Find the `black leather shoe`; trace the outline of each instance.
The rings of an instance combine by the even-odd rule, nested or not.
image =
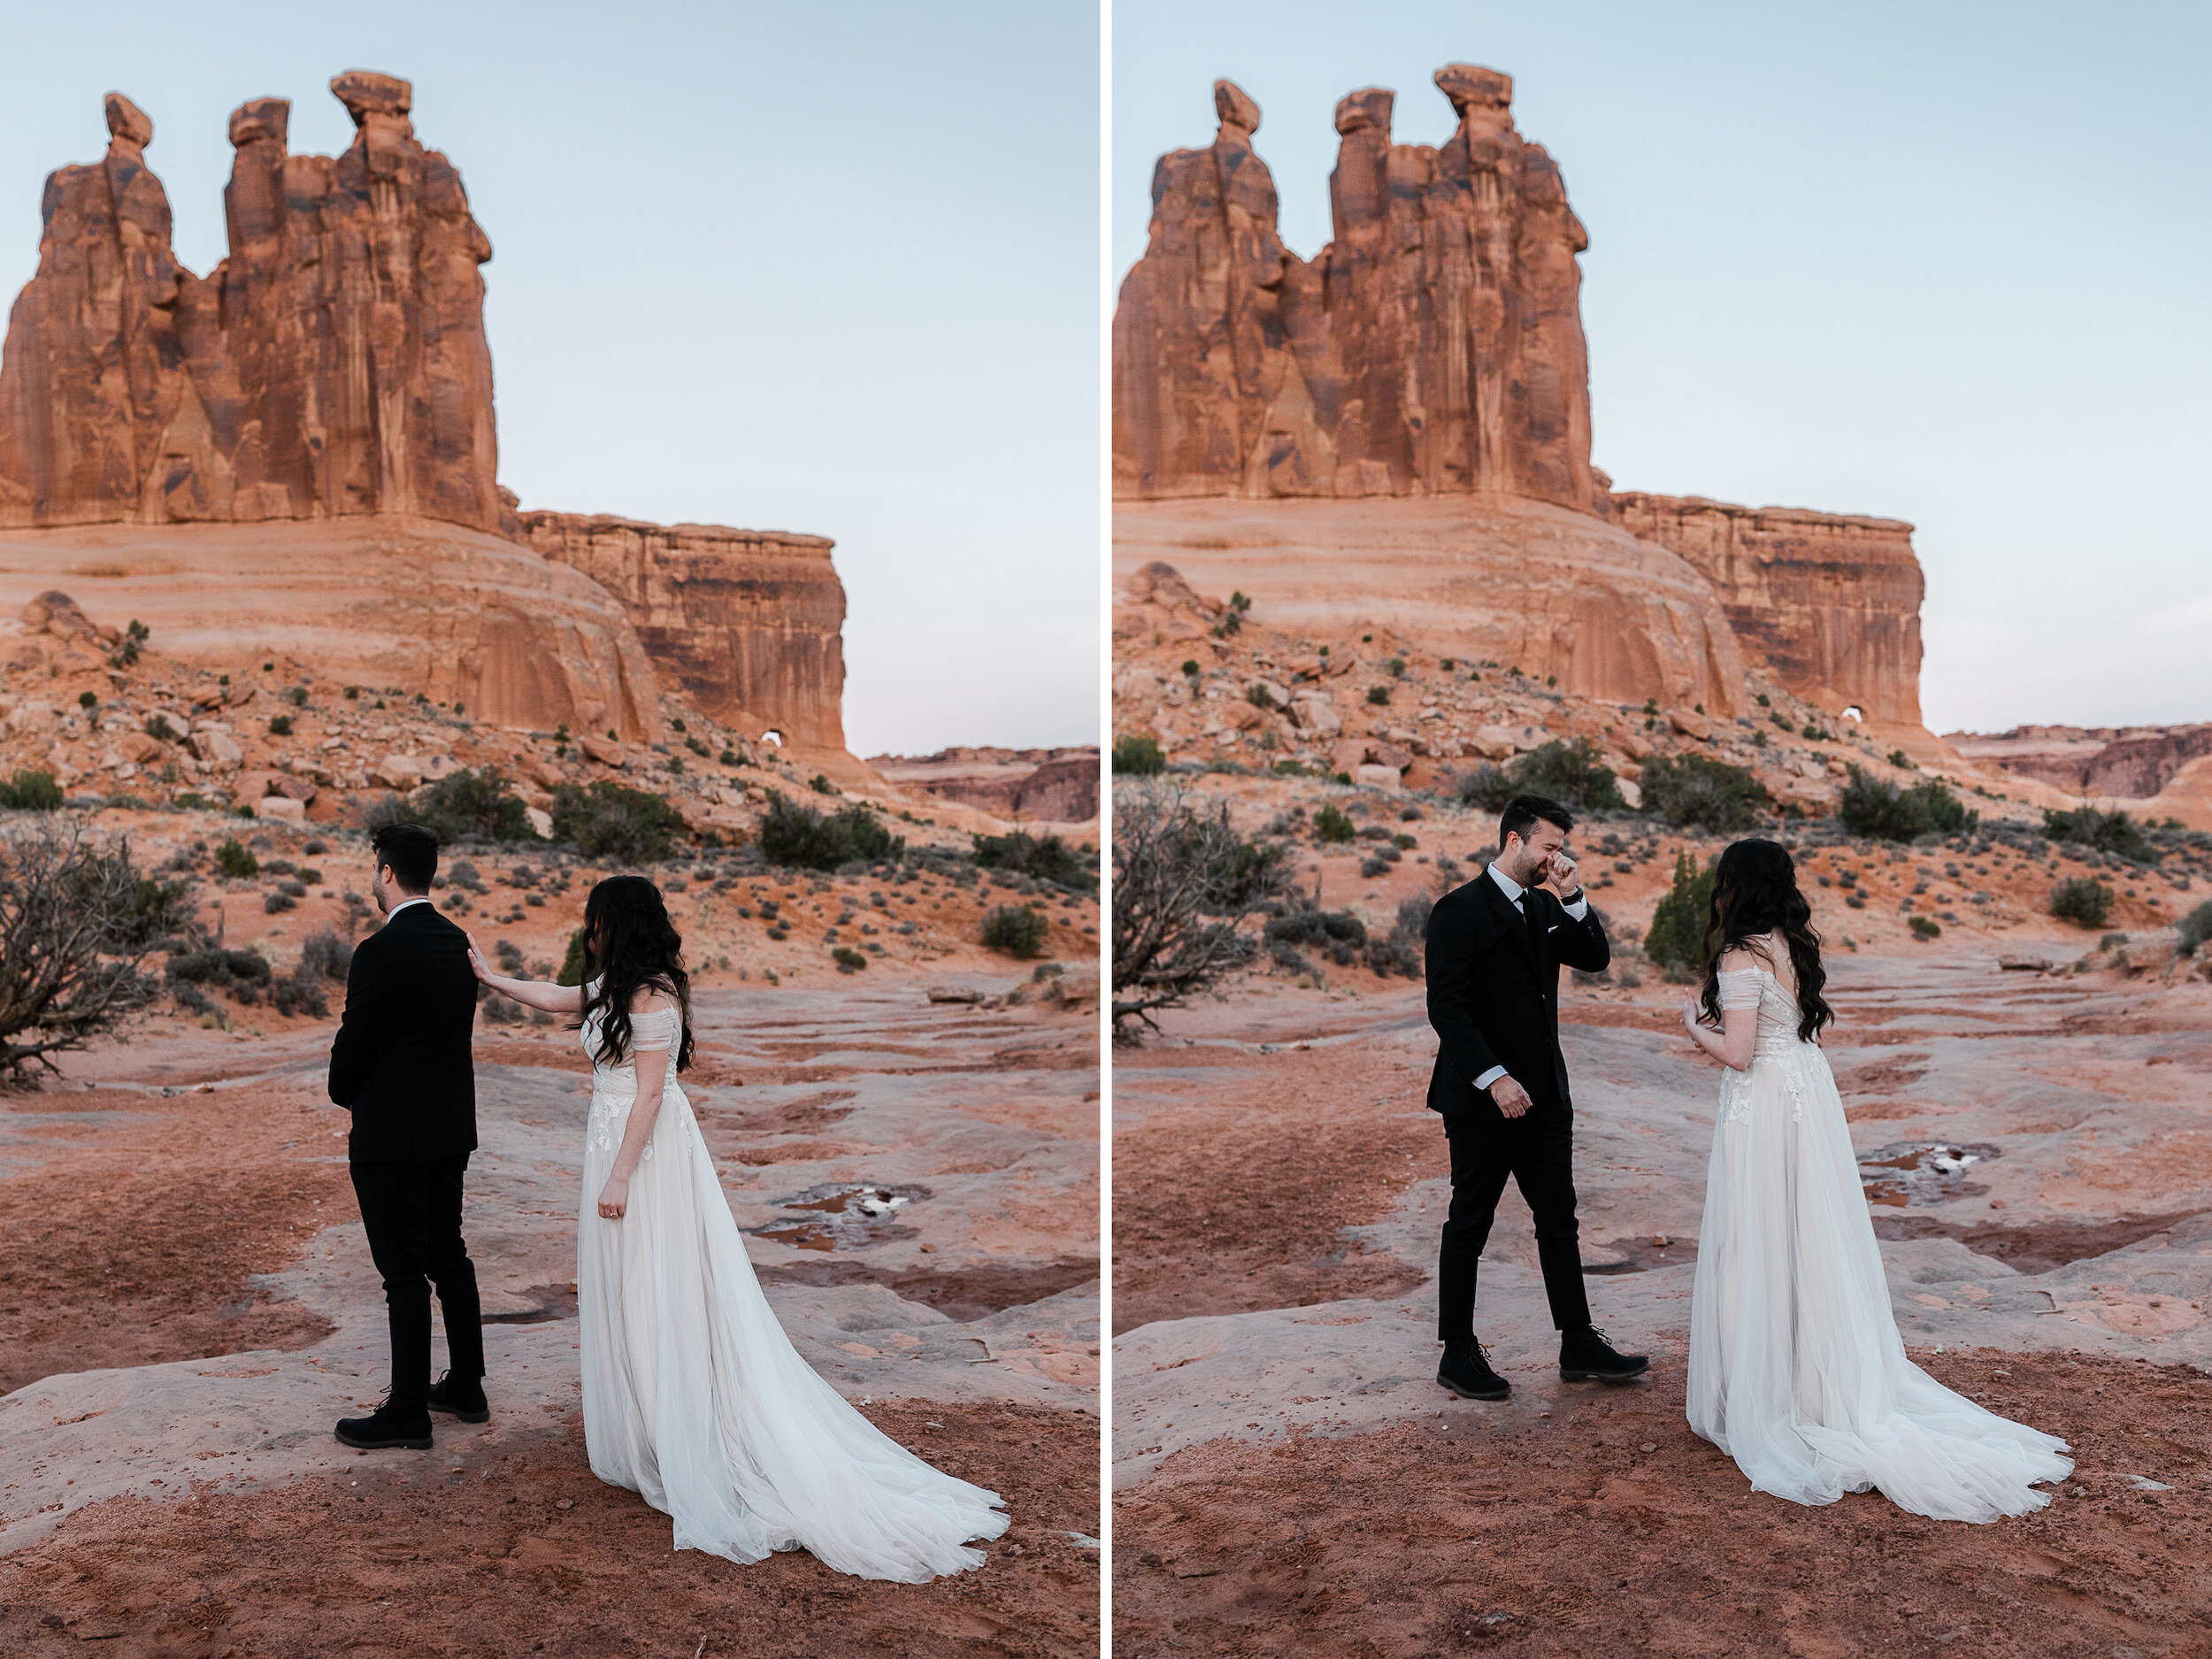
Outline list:
[[[429,1449],[434,1446],[428,1412],[421,1407],[396,1409],[388,1396],[369,1417],[341,1419],[334,1431],[337,1439],[345,1445],[365,1450],[400,1448]]]
[[[428,1389],[426,1402],[428,1410],[454,1415],[463,1423],[478,1424],[489,1420],[488,1406],[480,1379],[456,1379],[449,1371]]]
[[[1610,1382],[1625,1381],[1644,1374],[1650,1367],[1647,1356],[1621,1354],[1612,1347],[1604,1333],[1589,1325],[1577,1331],[1563,1332],[1559,1372],[1563,1381],[1602,1380]]]
[[[1479,1343],[1472,1340],[1446,1341],[1437,1376],[1438,1383],[1462,1398],[1488,1401],[1504,1400],[1510,1393],[1509,1384],[1492,1369]]]

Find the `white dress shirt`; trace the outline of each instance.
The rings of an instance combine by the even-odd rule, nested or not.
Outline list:
[[[405,898],[387,911],[385,919],[388,922],[397,914],[399,910],[413,904],[430,902],[428,895],[419,895]]]
[[[1487,872],[1513,905],[1517,912],[1525,917],[1524,896],[1526,890],[1505,872],[1498,863],[1494,861],[1487,867]],[[1506,1067],[1500,1065],[1487,1070],[1474,1079],[1474,1086],[1479,1089],[1487,1089],[1508,1072]],[[1565,913],[1578,923],[1587,916],[1588,903],[1586,890],[1573,902],[1564,906]]]

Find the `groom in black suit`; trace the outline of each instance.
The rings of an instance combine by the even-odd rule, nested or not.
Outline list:
[[[1598,973],[1610,963],[1603,928],[1576,880],[1577,864],[1564,844],[1575,820],[1567,808],[1540,796],[1523,795],[1510,802],[1500,822],[1500,852],[1483,873],[1440,899],[1427,924],[1425,957],[1428,1017],[1440,1041],[1426,1103],[1444,1118],[1450,1152],[1451,1200],[1440,1251],[1439,1335],[1445,1346],[1437,1380],[1463,1398],[1506,1398],[1510,1386],[1491,1368],[1472,1329],[1479,1263],[1507,1178],[1516,1179],[1533,1216],[1540,1261],[1554,1323],[1562,1333],[1560,1374],[1567,1380],[1625,1380],[1649,1369],[1646,1356],[1618,1354],[1592,1325],[1582,1279],[1571,1163],[1572,1113],[1567,1071],[1557,1038],[1557,981],[1560,964]]]
[[[420,825],[390,825],[375,831],[372,895],[388,919],[353,952],[342,1020],[331,1053],[327,1091],[334,1102],[351,1109],[350,1171],[374,1264],[382,1278],[389,1321],[394,1376],[388,1398],[370,1417],[341,1420],[334,1432],[342,1443],[366,1449],[432,1447],[430,1410],[450,1412],[465,1422],[488,1421],[479,1293],[460,1225],[465,1171],[476,1145],[472,1041],[477,993],[465,932],[439,913],[426,898],[437,865],[439,838]],[[434,1283],[444,1317],[450,1370],[437,1385],[430,1383],[430,1294]]]

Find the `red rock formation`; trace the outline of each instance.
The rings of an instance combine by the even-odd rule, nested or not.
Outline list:
[[[585,572],[622,602],[655,667],[704,713],[757,735],[773,728],[790,744],[810,749],[841,749],[843,588],[831,561],[832,541],[824,537],[693,524],[664,526],[605,515],[530,511],[518,515],[519,539],[540,554]]]
[[[100,165],[61,168],[47,183],[38,272],[14,303],[0,369],[0,525],[311,518],[357,513],[405,512],[497,532],[513,528],[497,489],[490,360],[481,323],[481,265],[492,253],[451,165],[412,137],[409,82],[367,72],[348,72],[331,83],[358,129],[353,146],[337,158],[286,154],[287,100],[248,102],[230,118],[234,167],[226,195],[230,256],[203,280],[175,262],[165,192],[143,162],[153,124],[120,94],[108,96],[109,153]]]
[[[2039,780],[2074,795],[2142,801],[2159,795],[2190,763],[2212,755],[2212,723],[2166,727],[2082,728],[2030,725],[1996,734],[1950,733],[1944,739],[1964,757],[2020,776]]]
[[[866,763],[886,780],[902,789],[971,805],[1010,821],[1073,824],[1091,821],[1099,815],[1101,752],[1096,746],[1042,749],[956,747],[925,757],[876,756]]]
[[[1157,165],[1148,250],[1124,281],[1114,326],[1116,494],[1130,497],[1515,494],[1593,512],[1602,495],[1591,466],[1586,355],[1579,319],[1578,255],[1587,244],[1551,157],[1513,129],[1509,76],[1459,64],[1436,74],[1461,121],[1443,148],[1388,142],[1393,94],[1372,88],[1347,96],[1335,114],[1341,142],[1331,190],[1336,239],[1309,265],[1281,246],[1271,176],[1250,149],[1261,111],[1233,83],[1215,84],[1220,129],[1210,150],[1172,151]]]
[[[1617,491],[1610,496],[1616,522],[1631,534],[1673,550],[1704,575],[1721,596],[1730,624],[1746,650],[1762,657],[1786,690],[1836,713],[1855,705],[1871,723],[1916,726],[1922,722],[1916,689],[1922,654],[1918,616],[1925,583],[1910,543],[1911,526],[1900,521],[1778,507],[1750,508],[1703,499]]]

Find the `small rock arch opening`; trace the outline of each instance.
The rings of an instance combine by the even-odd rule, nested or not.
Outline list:
[[[1863,724],[1863,710],[1857,705],[1849,705],[1841,711],[1842,718]]]
[[[763,732],[760,741],[779,748],[784,746],[784,737],[779,729],[771,728]]]

